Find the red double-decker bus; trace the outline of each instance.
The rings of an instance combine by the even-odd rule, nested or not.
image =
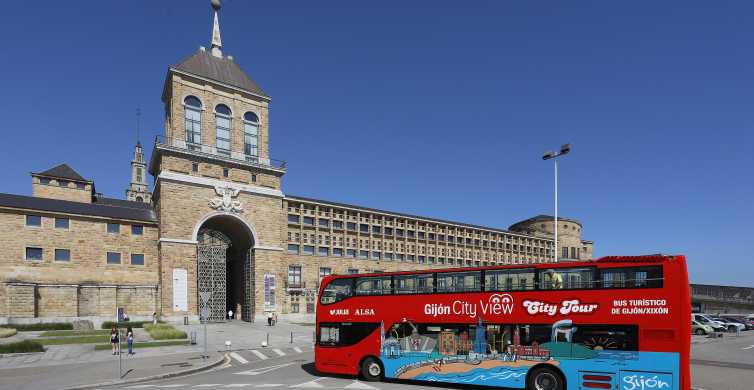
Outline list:
[[[630,257],[605,257],[594,261],[429,270],[327,277],[323,279],[317,308],[315,366],[322,373],[360,375],[369,380],[388,378],[545,390],[582,389],[663,390],[690,390],[689,356],[690,352],[690,298],[686,265],[684,256],[653,255]]]

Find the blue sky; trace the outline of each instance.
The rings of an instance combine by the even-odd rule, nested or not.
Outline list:
[[[693,282],[754,286],[752,255],[754,207],[752,104],[754,100],[754,33],[750,21],[754,2],[683,2],[387,1],[270,2],[226,0],[220,17],[224,47],[271,96],[271,156],[289,162],[282,189],[287,193],[503,228],[518,220],[552,211],[552,164],[540,160],[542,152],[570,141],[574,151],[560,162],[560,214],[583,221],[585,238],[595,241],[596,255],[664,253],[687,254]],[[209,46],[211,23],[209,1],[13,1],[3,6],[6,18],[0,27],[4,45],[0,59],[0,105],[4,143],[0,149],[3,177],[1,192],[30,194],[30,173],[67,161],[106,195],[122,197],[128,181],[130,156],[135,139],[135,107],[141,107],[142,141],[149,146],[164,124],[160,94],[167,68],[202,46]]]

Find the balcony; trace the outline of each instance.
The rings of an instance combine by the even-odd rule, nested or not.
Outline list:
[[[195,143],[186,141],[184,138],[169,138],[161,136],[156,136],[155,141],[155,150],[159,149],[194,155],[239,164],[282,172],[286,172],[286,161],[264,158],[235,151],[220,149],[213,145]]]
[[[304,290],[306,287],[306,283],[302,281],[292,281],[286,280],[285,283],[285,288],[287,292]]]

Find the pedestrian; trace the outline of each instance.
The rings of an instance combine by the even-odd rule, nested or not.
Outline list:
[[[115,355],[119,352],[117,349],[119,342],[118,330],[117,325],[113,324],[111,328],[111,333],[110,338],[112,350],[112,354]]]
[[[268,326],[272,326],[273,317],[273,313],[271,311],[267,313]]]
[[[133,331],[131,326],[128,326],[126,335],[127,337],[128,352],[129,356],[134,354],[133,350],[133,346],[134,338]]]
[[[228,312],[228,319],[231,320],[233,319],[233,312],[234,311],[230,310]]]
[[[157,323],[157,313],[155,312],[153,312],[153,324],[156,325]]]
[[[275,312],[273,312],[273,322],[272,320],[273,326],[276,325],[277,321],[277,313]]]

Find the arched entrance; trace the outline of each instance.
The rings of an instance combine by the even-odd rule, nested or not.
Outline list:
[[[218,214],[207,218],[199,227],[196,235],[197,243],[197,288],[200,316],[212,322],[224,321],[230,309],[236,317],[248,322],[253,321],[254,305],[254,277],[253,273],[254,259],[254,236],[248,225],[237,217],[230,214]]]

